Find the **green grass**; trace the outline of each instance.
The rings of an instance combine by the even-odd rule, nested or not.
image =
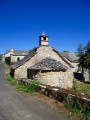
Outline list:
[[[36,91],[36,86],[40,84],[38,83],[40,82],[35,81],[31,82],[31,84],[27,87],[22,84],[18,85],[17,83],[16,88],[18,91],[22,91],[28,93],[32,93]]]
[[[15,86],[18,91],[20,91],[28,93],[32,93],[36,91],[36,86],[39,85],[39,82],[35,81],[32,81],[28,87],[27,87],[22,84],[18,85],[17,83],[17,79],[13,78],[10,74],[7,74],[6,77],[8,81],[11,86]]]
[[[11,86],[15,86],[17,83],[17,79],[15,79],[12,77],[11,76],[9,73],[5,75],[7,76],[6,77]]]
[[[88,81],[84,83],[78,83],[75,81],[74,80],[73,87],[74,90],[79,92],[82,93],[90,95],[90,81]]]
[[[8,65],[10,66],[16,64],[16,62],[12,62]]]

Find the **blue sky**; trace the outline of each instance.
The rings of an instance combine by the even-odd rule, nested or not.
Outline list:
[[[49,45],[53,46],[55,49],[61,52],[65,50],[69,51],[70,52],[76,52],[79,43],[81,43],[84,45],[88,44],[87,43],[89,39],[90,41],[90,0],[0,0],[0,53],[5,53],[6,50],[12,48],[16,50],[28,50],[39,45],[38,40],[39,42],[39,37],[42,33],[44,29],[45,33],[45,34],[49,36]]]

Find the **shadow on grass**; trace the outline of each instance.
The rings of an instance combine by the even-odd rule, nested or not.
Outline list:
[[[90,84],[90,81],[85,81],[84,83],[86,84]]]

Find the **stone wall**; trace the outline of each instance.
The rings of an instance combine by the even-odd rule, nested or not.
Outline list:
[[[90,106],[89,108],[90,104],[90,95],[86,95],[75,91],[70,89],[66,89],[58,87],[48,85],[42,84],[38,84],[40,85],[36,86],[36,91],[47,96],[51,98],[53,98],[59,101],[59,102],[63,102],[65,104],[67,103],[72,106],[73,106],[75,103],[76,107],[80,107],[81,108],[80,106],[82,106],[82,110],[85,111],[89,112],[90,110]],[[32,80],[28,79],[29,80],[23,79],[19,79],[18,82],[18,84],[22,84],[28,87],[32,82]]]
[[[37,86],[37,90],[36,88],[37,92],[38,92],[43,94],[47,96],[55,99],[59,101],[65,103],[63,104],[67,103],[71,105],[73,104],[73,106],[76,102],[77,100],[79,102],[82,107],[83,110],[85,111],[89,110],[90,112],[90,106],[89,108],[90,104],[90,95],[84,95],[78,92],[76,92],[72,90],[60,88],[53,87],[45,85],[41,85]]]
[[[73,73],[71,71],[67,70],[66,72],[58,71],[54,71],[48,72],[50,71],[46,72],[48,71],[41,71],[37,72],[37,73],[34,77],[35,80],[40,81],[40,83],[45,84],[52,86],[55,86],[63,88],[72,88],[73,84]]]
[[[64,62],[60,56],[55,52],[54,52],[52,47],[48,46],[42,46],[38,48],[37,51],[36,55],[33,56],[29,61],[25,62],[22,66],[18,67],[15,71],[15,78],[27,78],[27,68],[28,68],[33,65],[39,62],[44,59],[44,58],[49,57],[61,62],[62,64],[66,65],[69,69],[70,70],[71,69],[68,64]]]
[[[17,61],[18,57],[20,60],[26,56],[17,56],[11,55],[11,62],[17,62],[18,60]]]

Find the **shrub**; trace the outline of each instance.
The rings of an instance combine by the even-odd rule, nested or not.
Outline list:
[[[10,66],[15,64],[17,62],[12,62],[9,64]]]
[[[76,116],[82,116],[82,119],[80,120],[90,120],[90,106],[88,106],[88,108],[84,110],[83,108],[82,110],[82,106],[81,103],[77,100],[76,100],[71,103],[73,104],[70,104],[66,103],[65,106],[67,108],[73,113],[69,116],[67,117]]]
[[[27,86],[25,92],[29,92],[32,93],[36,91],[36,88],[39,84],[40,83],[36,81],[32,81],[28,87]]]

